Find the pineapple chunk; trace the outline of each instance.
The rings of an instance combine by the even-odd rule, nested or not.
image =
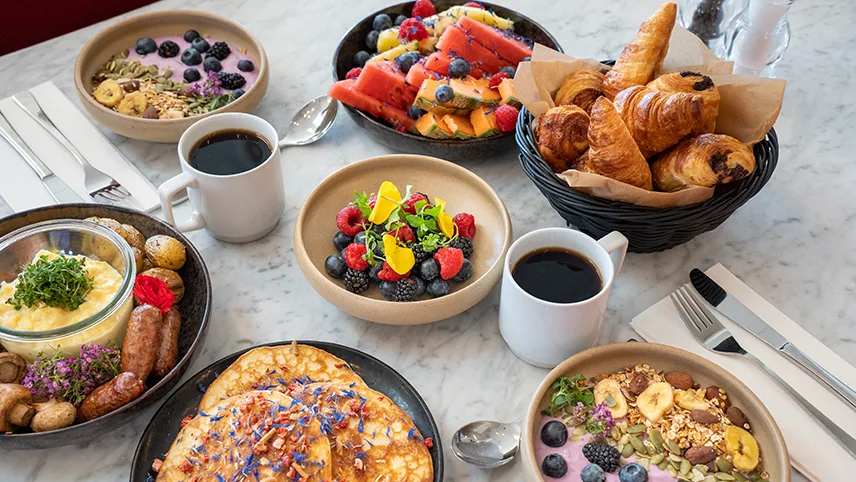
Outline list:
[[[399,34],[399,27],[394,27],[381,31],[378,38],[377,49],[379,53],[385,52],[401,45],[401,40],[398,38]]]
[[[459,18],[462,16],[467,16],[479,22],[505,30],[513,30],[514,26],[514,22],[510,20],[498,16],[487,10],[472,7],[460,6],[455,6],[448,9],[455,12],[455,18]]]
[[[400,45],[384,52],[376,55],[369,60],[369,62],[373,62],[389,60],[394,60],[401,55],[408,52],[414,52],[418,50],[419,44],[416,40],[409,43]]]

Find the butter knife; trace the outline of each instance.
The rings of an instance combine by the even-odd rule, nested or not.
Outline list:
[[[756,315],[739,301],[729,294],[719,285],[699,269],[693,269],[690,274],[690,280],[695,289],[706,301],[720,312],[767,344],[783,354],[808,374],[826,386],[851,408],[856,409],[856,391],[826,370]]]
[[[77,194],[48,168],[26,144],[20,137],[2,113],[0,113],[0,134],[19,154],[30,166],[34,170],[53,199],[58,203],[79,203],[84,201]]]

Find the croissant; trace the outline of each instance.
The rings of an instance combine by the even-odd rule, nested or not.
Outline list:
[[[720,93],[709,76],[694,72],[683,71],[679,73],[672,73],[663,75],[654,80],[646,86],[650,89],[665,92],[682,92],[700,95],[704,98],[704,104],[700,121],[690,132],[690,136],[697,136],[706,133],[714,133],[720,102]]]
[[[754,171],[756,163],[752,150],[733,137],[716,134],[704,134],[697,137],[685,140],[658,157],[652,165],[653,176],[657,187],[663,191],[671,191],[687,185],[693,185],[709,187],[742,179],[746,177]]]
[[[580,107],[588,113],[591,113],[591,108],[597,98],[603,95],[603,86],[604,74],[595,71],[582,69],[566,76],[554,99],[557,106],[564,105],[575,105]]]
[[[637,34],[631,42],[627,44],[612,69],[605,76],[603,87],[604,95],[612,101],[622,90],[635,85],[645,85],[655,78],[657,72],[659,72],[668,51],[669,42],[676,18],[677,7],[675,3],[670,2],[664,4],[648,19],[641,26]]]
[[[635,86],[622,91],[615,99],[614,104],[643,155],[647,158],[659,153],[674,145],[691,132],[701,117],[704,104],[702,95],[682,93],[669,93],[651,90],[641,86]]]
[[[648,190],[652,190],[652,178],[649,166],[612,103],[607,98],[602,97],[597,99],[592,109],[588,136],[589,148],[584,159],[584,165],[578,169],[601,175]]]
[[[589,115],[579,106],[558,106],[550,109],[539,116],[536,134],[539,151],[544,159],[554,172],[562,172],[570,168],[572,162],[578,159],[583,152],[588,148],[587,134],[589,125]]]

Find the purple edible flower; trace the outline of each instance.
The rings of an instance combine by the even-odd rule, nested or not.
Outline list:
[[[27,366],[24,377],[21,384],[29,389],[35,398],[45,400],[61,398],[77,406],[96,388],[110,380],[118,374],[121,362],[119,351],[112,345],[86,344],[81,347],[80,354],[76,357],[64,355],[58,351],[50,358],[43,358],[41,353],[39,359]]]

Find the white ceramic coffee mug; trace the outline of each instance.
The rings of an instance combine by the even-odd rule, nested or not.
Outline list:
[[[620,232],[613,232],[597,241],[584,233],[566,228],[544,228],[525,234],[514,242],[509,249],[504,265],[499,313],[499,328],[504,339],[513,352],[526,363],[550,369],[576,353],[594,346],[598,339],[613,281],[621,269],[628,246],[628,240]],[[513,268],[524,256],[533,251],[551,247],[561,248],[573,251],[588,259],[598,269],[602,282],[602,288],[594,297],[575,303],[558,303],[542,300],[523,290],[512,277]]]
[[[284,212],[285,200],[280,148],[277,132],[268,122],[254,115],[242,113],[221,113],[198,121],[184,132],[178,143],[178,153],[182,172],[159,186],[159,196],[165,220],[180,231],[191,231],[204,228],[221,241],[238,243],[254,241],[268,234],[274,229]],[[271,154],[262,164],[248,171],[230,175],[217,175],[206,173],[192,167],[188,161],[190,150],[203,138],[215,132],[237,129],[258,133],[271,147]],[[176,194],[186,188],[193,211],[188,220],[175,222],[172,204]]]

